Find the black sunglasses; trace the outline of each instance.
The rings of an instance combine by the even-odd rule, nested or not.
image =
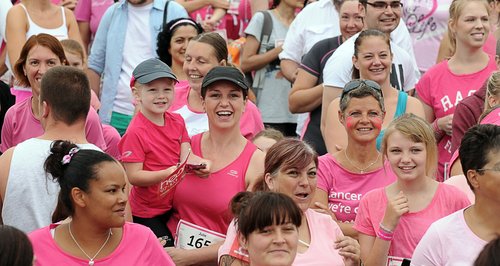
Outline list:
[[[357,79],[349,82],[345,85],[341,95],[341,100],[351,91],[358,88],[362,85],[364,85],[378,92],[382,95],[382,93],[381,88],[379,84],[371,80],[367,80]]]

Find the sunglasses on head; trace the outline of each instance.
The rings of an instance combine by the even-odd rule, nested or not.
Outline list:
[[[358,80],[353,80],[349,82],[345,85],[341,95],[341,99],[342,99],[351,91],[358,88],[362,85],[364,85],[378,92],[382,95],[382,93],[381,88],[379,84],[371,80],[366,80],[356,79]]]

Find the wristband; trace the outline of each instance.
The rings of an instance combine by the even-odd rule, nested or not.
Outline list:
[[[438,132],[443,131],[439,128],[438,123],[438,119],[440,118],[436,118],[432,123],[432,127],[435,132]]]
[[[432,128],[435,134],[436,141],[438,141],[443,137],[445,133],[444,130],[441,130],[438,125],[438,119],[440,118],[436,118],[433,122],[432,124]]]
[[[388,234],[392,234],[394,233],[393,230],[391,230],[386,227],[381,223],[379,223],[379,226],[381,230]]]
[[[382,228],[379,228],[378,232],[376,233],[377,237],[385,241],[391,241],[393,238],[393,233],[389,233],[385,232]]]

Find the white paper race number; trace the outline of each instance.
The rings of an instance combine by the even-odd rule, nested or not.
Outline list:
[[[224,241],[225,235],[222,234],[183,220],[180,220],[177,227],[177,238],[174,245],[178,248],[187,249],[196,249],[211,245],[212,244],[217,242]]]
[[[402,262],[403,262],[404,258],[391,256],[388,256],[387,266],[401,266]]]

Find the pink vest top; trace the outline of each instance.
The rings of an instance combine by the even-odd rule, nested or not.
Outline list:
[[[174,214],[167,224],[171,232],[175,234],[177,225],[180,219],[220,233],[225,234],[232,218],[229,208],[229,202],[236,193],[245,190],[245,177],[252,155],[256,151],[257,147],[248,140],[247,143],[241,154],[231,163],[225,167],[217,171],[212,173],[206,178],[201,178],[193,174],[186,174],[183,181],[177,186],[174,197],[173,204]],[[193,136],[191,141],[193,154],[203,157],[201,150],[201,142],[203,133]]]

